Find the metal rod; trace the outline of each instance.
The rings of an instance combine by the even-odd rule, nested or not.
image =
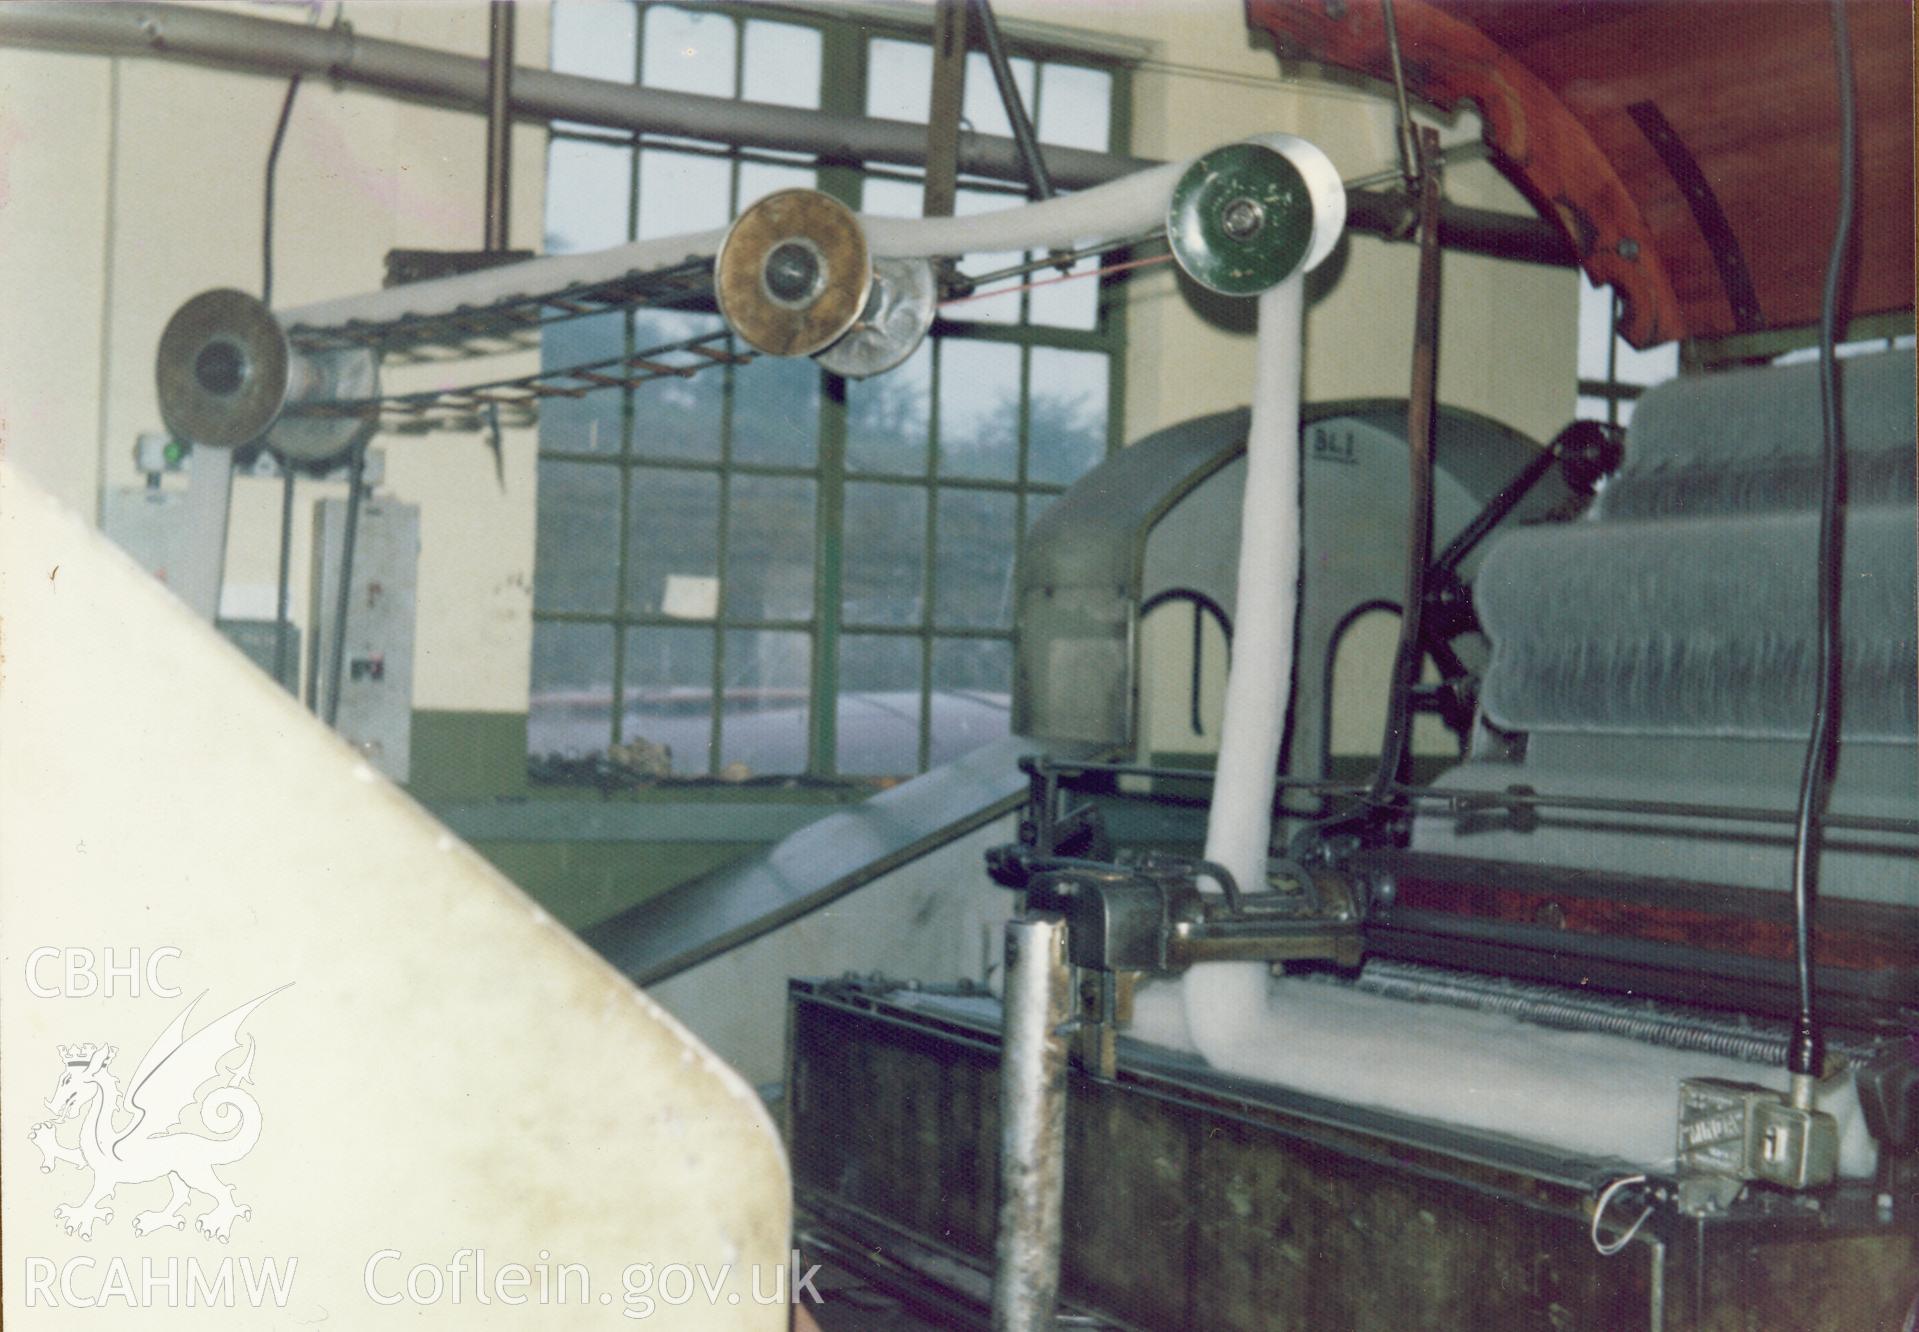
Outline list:
[[[999,28],[989,0],[969,0],[976,16],[983,48],[995,80],[1033,197],[1040,200],[1051,199],[1056,192],[1004,47]]]
[[[364,478],[367,444],[361,441],[352,452],[349,471],[349,490],[346,508],[330,665],[323,718],[330,727],[336,725],[341,698],[345,661],[352,572]]]
[[[150,57],[280,78],[302,73],[420,103],[475,112],[486,106],[486,60],[356,34],[349,28],[317,28],[182,4],[84,5],[23,0],[0,5],[0,44],[125,57]],[[629,131],[820,155],[831,162],[924,166],[927,134],[922,125],[660,90],[520,66],[513,75],[510,103],[515,118],[542,123],[563,120]],[[1446,205],[1441,214],[1440,241],[1449,248],[1565,268],[1578,265],[1574,250],[1558,227],[1536,217]],[[1155,164],[1153,160],[1053,146],[1045,156],[1055,187],[1081,190]],[[958,162],[963,173],[1016,183],[1027,178],[1012,138],[963,135]],[[1399,196],[1358,190],[1349,194],[1348,229],[1396,237],[1405,219],[1405,199]]]
[[[1000,1087],[1000,1200],[992,1298],[992,1326],[996,1332],[1050,1332],[1055,1327],[1063,1233],[1067,1080],[1067,1049],[1063,1026],[1071,1015],[1071,983],[1067,955],[1067,928],[1063,917],[1043,913],[1007,923],[1005,931],[1005,992]]]
[[[509,249],[509,227],[511,159],[511,94],[514,72],[515,46],[515,5],[512,0],[492,0],[489,10],[489,51],[487,65],[487,100],[484,247],[491,252]]]
[[[1647,1000],[1620,1000],[1543,985],[1372,958],[1351,982],[1323,974],[1312,979],[1398,999],[1504,1013],[1529,1022],[1575,1030],[1605,1032],[1655,1044],[1765,1064],[1781,1062],[1790,1035],[1787,1024],[1744,1014],[1733,1020],[1703,1010],[1681,1009]],[[1862,1040],[1855,1049],[1860,1052],[1871,1047]]]
[[[291,462],[283,459],[280,464],[284,470],[280,519],[280,538],[277,569],[274,658],[273,672],[276,683],[285,684],[290,646],[289,638],[290,582],[292,535],[296,478]],[[297,692],[297,684],[287,686],[290,692]]]
[[[1567,796],[1521,791],[1478,790],[1395,783],[1391,792],[1416,800],[1444,802],[1458,809],[1532,808],[1760,823],[1787,824],[1795,821],[1795,811],[1645,799]],[[1211,783],[1216,775],[1210,770],[1083,762],[1047,762],[1021,766],[1029,771],[1068,779],[1083,774],[1134,776]],[[1827,827],[1841,830],[1919,837],[1919,820],[1874,816],[1831,814],[1824,821]],[[1351,781],[1280,777],[1276,780],[1279,789],[1361,796],[1368,788]]]
[[[1416,186],[1426,166],[1421,159],[1421,146],[1416,142],[1403,65],[1395,8],[1392,0],[1380,0],[1397,109],[1396,135],[1399,151],[1401,172],[1409,188]]]
[[[1438,364],[1440,281],[1440,252],[1438,242],[1440,175],[1437,132],[1426,128],[1420,132],[1418,178],[1420,258],[1417,283],[1411,393],[1408,401],[1407,440],[1409,451],[1409,522],[1406,574],[1398,646],[1391,683],[1382,751],[1371,793],[1373,800],[1386,800],[1392,786],[1404,779],[1413,723],[1411,696],[1425,658],[1422,628],[1427,569],[1432,557],[1434,458]]]
[[[1487,535],[1517,507],[1540,481],[1559,464],[1559,444],[1563,436],[1532,456],[1518,474],[1490,499],[1430,563],[1428,577],[1451,575]]]
[[[966,284],[977,287],[1055,267],[1063,260],[1073,262],[1083,258],[1099,256],[1158,243],[1164,245],[1165,234],[1163,229],[1123,239],[1106,241],[1052,254],[1040,259],[1030,260],[979,275],[959,274]]]

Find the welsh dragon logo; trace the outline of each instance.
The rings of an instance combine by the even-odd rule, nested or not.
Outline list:
[[[67,1233],[89,1241],[95,1223],[112,1224],[113,1213],[105,1207],[120,1186],[170,1179],[172,1194],[165,1208],[137,1213],[131,1221],[136,1235],[186,1227],[183,1213],[194,1191],[211,1197],[215,1205],[195,1218],[195,1229],[210,1239],[228,1242],[234,1220],[251,1216],[251,1207],[234,1203],[232,1188],[214,1170],[243,1158],[258,1141],[261,1121],[258,1102],[240,1084],[250,1084],[254,1049],[249,1035],[243,1060],[230,1070],[220,1062],[241,1044],[239,1029],[250,1013],[277,990],[261,996],[187,1035],[187,1021],[202,995],[193,999],[154,1043],[137,1067],[123,1096],[112,1067],[118,1049],[89,1043],[57,1047],[64,1071],[45,1104],[55,1117],[32,1125],[29,1135],[42,1153],[44,1174],[63,1161],[93,1172],[93,1184],[84,1202],[60,1204],[54,1214]],[[78,1145],[69,1147],[58,1139],[61,1124],[81,1119]],[[199,1121],[218,1138],[180,1128],[182,1117],[197,1105]],[[198,1097],[199,1089],[216,1078],[224,1082]]]

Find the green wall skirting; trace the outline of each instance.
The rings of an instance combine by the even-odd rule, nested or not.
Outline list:
[[[588,788],[530,786],[526,776],[526,716],[520,713],[419,710],[413,714],[411,794],[563,923],[579,931],[684,881],[766,848],[807,821],[863,794],[855,788],[670,786],[604,794]]]

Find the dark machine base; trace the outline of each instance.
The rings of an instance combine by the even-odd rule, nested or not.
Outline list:
[[[1549,1328],[1703,1332],[1754,1328],[1900,1330],[1919,1290],[1919,1204],[1852,1184],[1812,1197],[1753,1190],[1722,1216],[1695,1220],[1662,1203],[1616,1257],[1601,1257],[1589,1237],[1592,1200],[1606,1182],[1630,1171],[1618,1162],[1566,1159],[1532,1145],[1447,1128],[1224,1077],[1193,1061],[1122,1041],[1118,1078],[1108,1082],[1074,1071],[1069,1103],[1063,1302],[1076,1327],[1235,1329]],[[983,1325],[994,1237],[998,1144],[998,1007],[989,997],[935,996],[909,987],[797,980],[789,991],[788,1122],[802,1237],[955,1326]]]

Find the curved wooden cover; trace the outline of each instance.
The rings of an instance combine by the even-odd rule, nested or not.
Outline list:
[[[1594,283],[1615,283],[1626,305],[1621,331],[1636,346],[1807,324],[1818,319],[1822,278],[1837,211],[1839,115],[1828,7],[1813,0],[1628,0],[1575,4],[1528,0],[1397,0],[1395,8],[1408,84],[1415,96],[1448,111],[1468,99],[1478,104],[1495,157],[1541,212],[1564,227]],[[1851,315],[1912,309],[1914,297],[1914,96],[1912,7],[1903,0],[1847,0],[1859,101],[1857,277]],[[1381,0],[1246,0],[1251,25],[1272,32],[1282,52],[1388,80],[1390,68]]]

